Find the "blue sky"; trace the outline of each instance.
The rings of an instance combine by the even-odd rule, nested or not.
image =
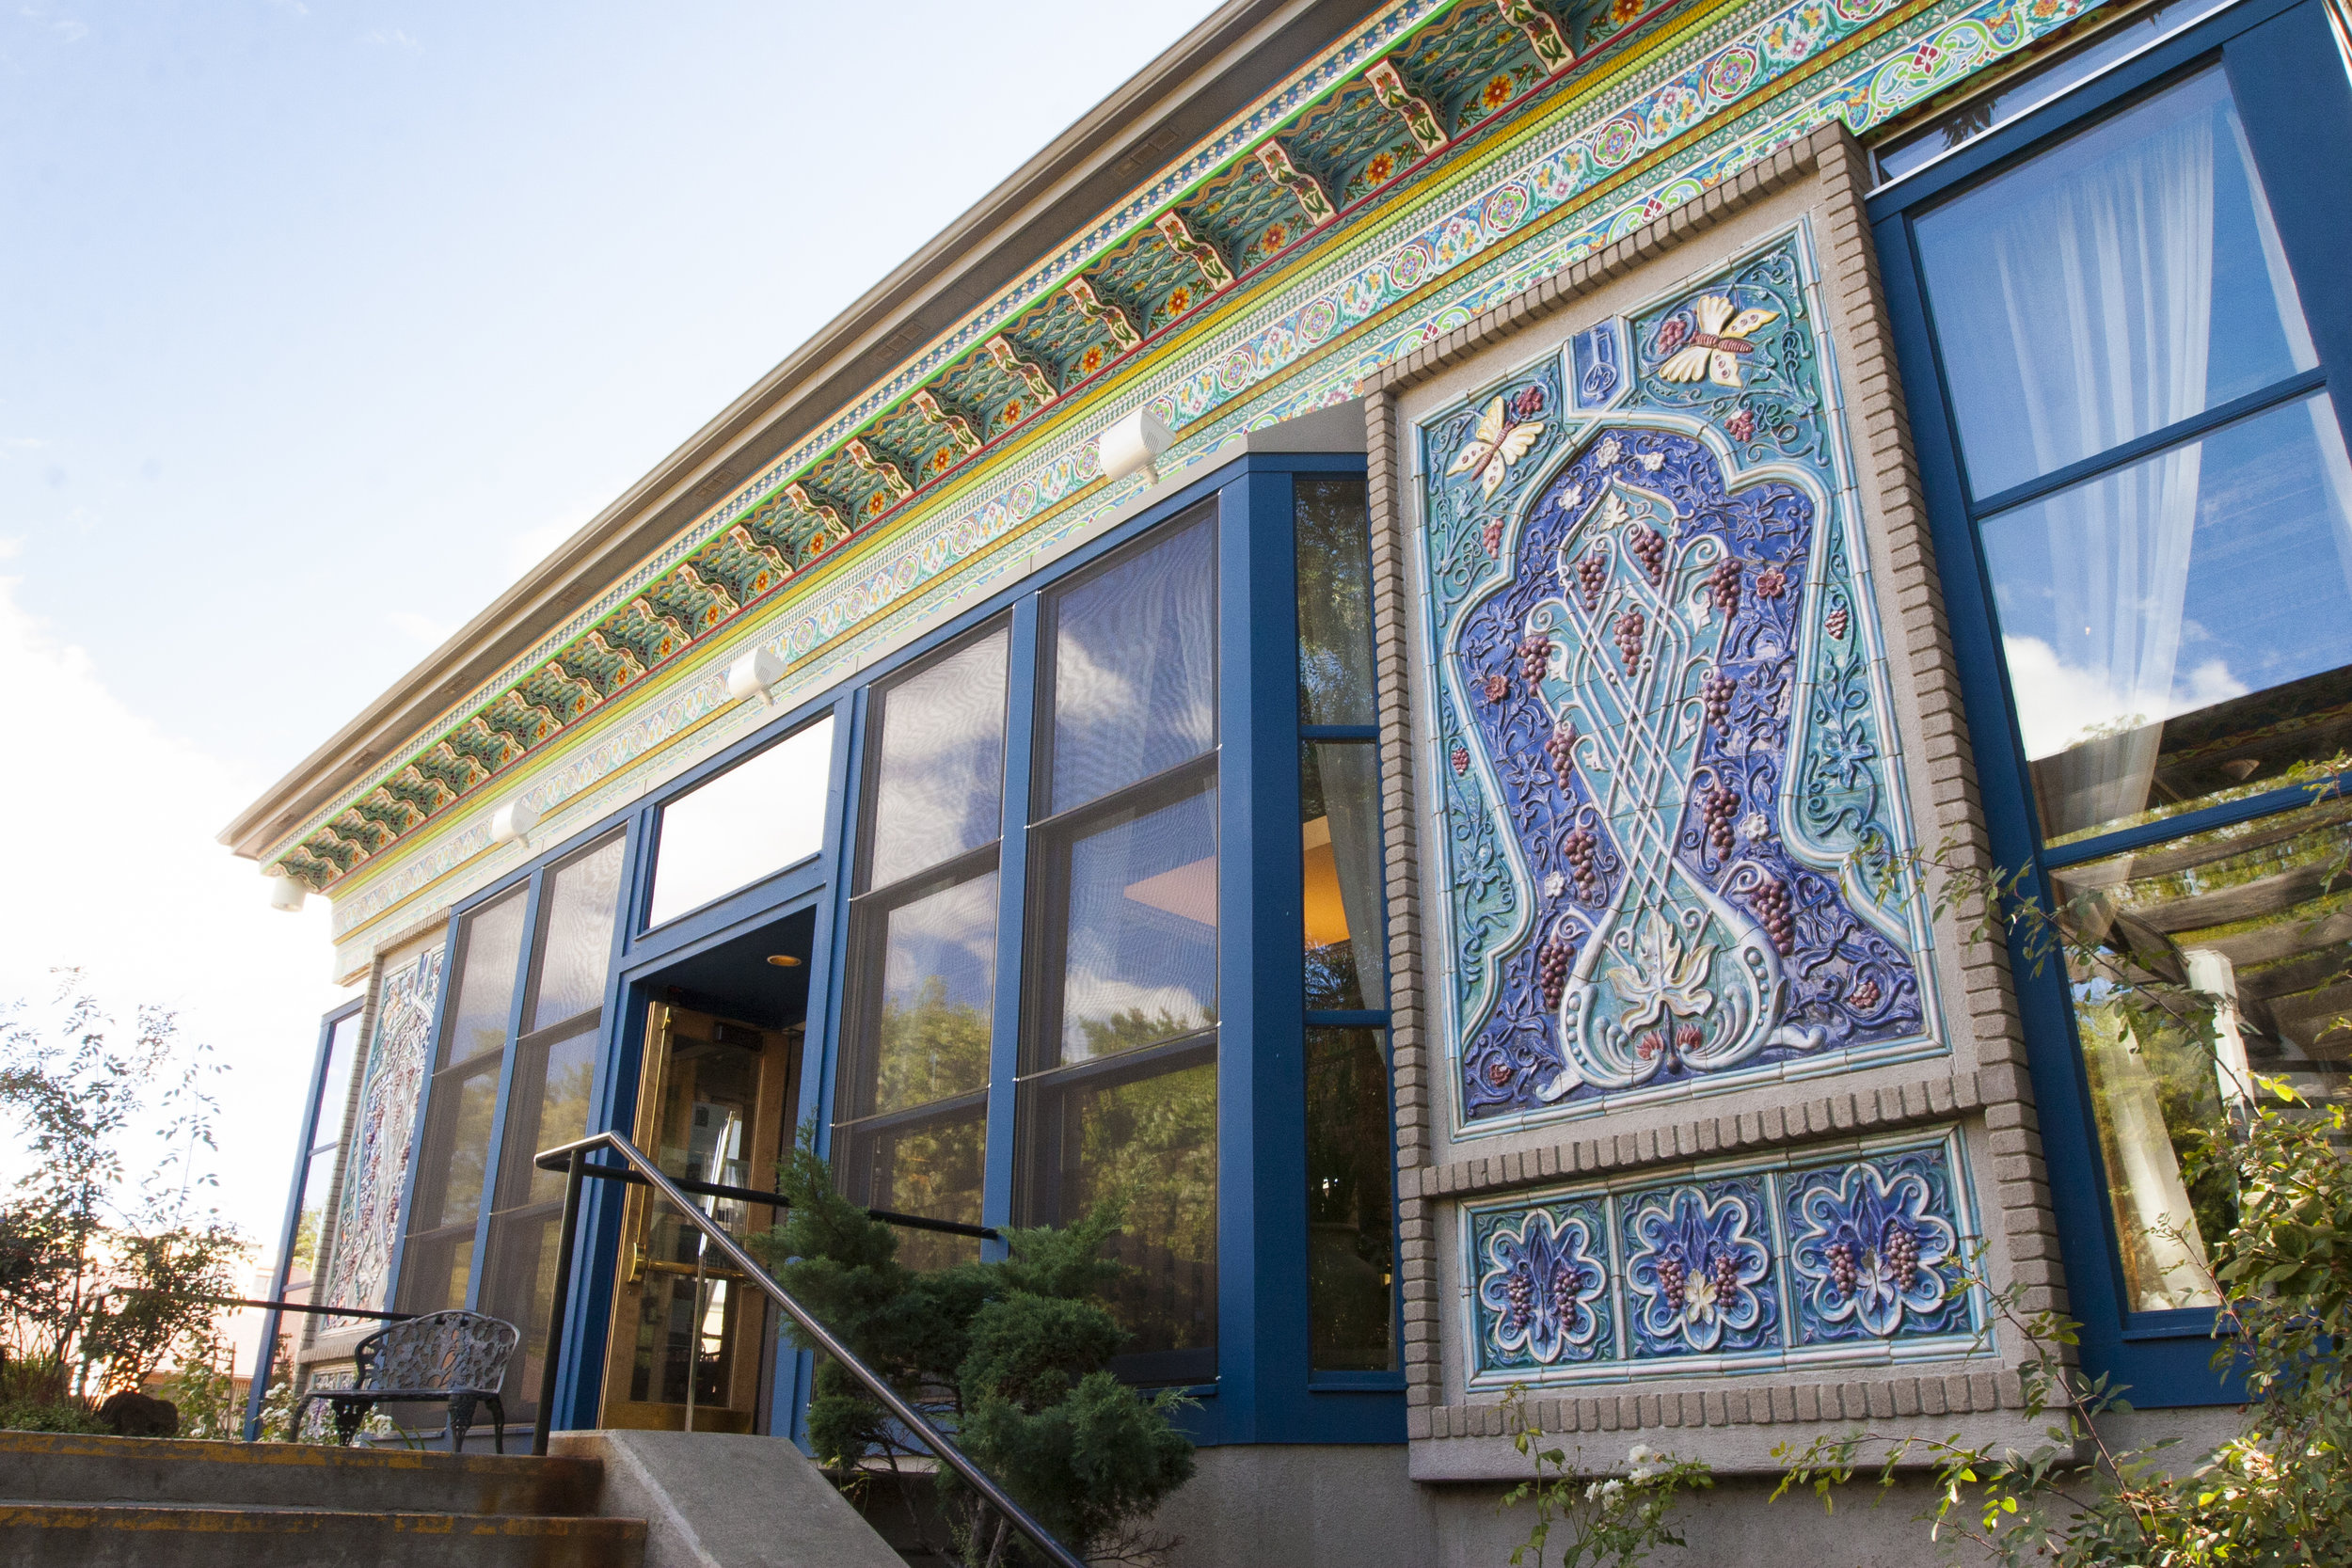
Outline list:
[[[278,1148],[326,987],[324,913],[269,915],[251,869],[210,842],[232,813],[880,277],[1194,24],[1208,7],[718,4],[429,5],[261,0],[82,5],[29,0],[0,19],[0,723],[27,766],[0,770],[0,1000],[45,994],[53,965],[80,964],[111,1004],[168,1000],[223,1051],[246,1137],[223,1165],[226,1206],[255,1233],[272,1229],[292,1148]]]

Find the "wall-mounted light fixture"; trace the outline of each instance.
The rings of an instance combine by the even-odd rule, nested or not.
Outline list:
[[[284,912],[301,912],[305,907],[309,891],[305,885],[291,876],[281,872],[267,878],[269,906],[273,909]]]
[[[1139,409],[1105,430],[1097,442],[1099,461],[1106,480],[1116,481],[1136,472],[1145,474],[1148,484],[1156,485],[1160,482],[1155,459],[1172,444],[1173,433],[1149,407]]]
[[[758,697],[772,705],[773,699],[771,689],[786,673],[786,662],[768,647],[760,646],[743,653],[725,668],[725,685],[730,698],[739,703]]]
[[[539,822],[541,814],[522,798],[516,798],[506,802],[494,811],[489,820],[489,833],[493,846],[522,842],[527,848],[527,835]]]

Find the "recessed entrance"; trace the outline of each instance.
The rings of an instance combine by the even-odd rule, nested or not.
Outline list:
[[[795,1123],[815,916],[805,910],[663,970],[638,989],[647,1014],[632,1138],[669,1176],[767,1191]],[[759,1430],[773,1332],[768,1302],[706,1244],[702,1232],[644,1187],[628,1188],[613,1277],[616,1283],[599,1426],[745,1433]],[[765,1228],[778,1217],[771,1206],[720,1197],[699,1197],[705,1211],[738,1237]]]

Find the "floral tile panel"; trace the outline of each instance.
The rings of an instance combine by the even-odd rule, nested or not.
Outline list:
[[[1479,1206],[1465,1214],[1471,1386],[1624,1380],[1661,1373],[1773,1370],[1796,1366],[1988,1354],[1982,1295],[1961,1276],[1972,1227],[1956,1134],[1935,1138],[1878,1145],[1825,1164],[1818,1151],[1777,1165],[1728,1167]]]

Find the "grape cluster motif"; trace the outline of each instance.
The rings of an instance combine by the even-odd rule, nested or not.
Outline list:
[[[1875,980],[1866,977],[1856,984],[1849,994],[1849,1002],[1856,1010],[1868,1011],[1878,1005],[1882,997],[1881,989]]]
[[[1727,785],[1719,783],[1708,787],[1700,795],[1700,806],[1708,842],[1719,858],[1728,856],[1735,847],[1734,824],[1741,804],[1740,796]]]
[[[1757,574],[1755,580],[1755,590],[1759,598],[1775,601],[1787,591],[1787,576],[1779,566],[1768,566]]]
[[[1716,1253],[1711,1269],[1718,1301],[1727,1307],[1735,1295],[1739,1282],[1739,1259],[1731,1250]]]
[[[1783,957],[1793,956],[1793,924],[1789,895],[1784,883],[1775,879],[1766,878],[1750,894],[1750,902],[1776,951]]]
[[[1629,544],[1642,564],[1645,574],[1654,585],[1662,582],[1666,545],[1662,536],[1655,530],[1645,524],[1636,523],[1628,531]]]
[[[1519,647],[1521,675],[1531,691],[1538,690],[1549,670],[1549,662],[1553,644],[1549,636],[1535,633],[1523,640]]]
[[[1899,1291],[1907,1291],[1918,1275],[1919,1247],[1916,1234],[1899,1219],[1890,1216],[1886,1222],[1881,1246],[1881,1257]]]
[[[1756,426],[1756,418],[1752,410],[1743,405],[1736,411],[1726,422],[1725,428],[1736,440],[1744,442],[1753,438]]]
[[[1534,1288],[1525,1268],[1513,1270],[1505,1287],[1508,1302],[1507,1321],[1513,1330],[1523,1330],[1534,1317]]]
[[[1608,576],[1608,562],[1602,550],[1597,546],[1579,561],[1576,571],[1583,607],[1588,614],[1597,610]]]
[[[1659,1259],[1657,1270],[1663,1298],[1672,1312],[1678,1314],[1685,1309],[1688,1270],[1679,1256],[1669,1254]]]
[[[1832,609],[1825,619],[1825,628],[1832,640],[1842,641],[1845,638],[1851,623],[1848,609],[1841,605]]]
[[[1482,531],[1482,542],[1486,554],[1492,559],[1498,556],[1504,525],[1502,518],[1495,518],[1486,522]]]
[[[1587,904],[1597,903],[1600,888],[1597,863],[1597,838],[1591,829],[1580,827],[1567,833],[1562,841],[1562,851],[1574,875],[1579,897]]]
[[[1727,558],[1713,568],[1708,578],[1708,585],[1713,603],[1727,619],[1737,614],[1741,596],[1741,564],[1737,558]]]
[[[1720,733],[1727,732],[1731,704],[1736,689],[1736,682],[1732,677],[1718,671],[1708,674],[1702,682],[1701,692],[1707,721]]]
[[[1579,735],[1573,724],[1564,721],[1559,723],[1544,742],[1544,751],[1552,767],[1555,778],[1564,790],[1567,788],[1573,765],[1574,747]]]
[[[1629,608],[1614,624],[1613,639],[1629,673],[1636,673],[1640,666],[1642,650],[1647,627],[1646,619],[1638,608]]]
[[[1564,1325],[1574,1324],[1579,1306],[1577,1296],[1578,1272],[1564,1262],[1556,1262],[1550,1277],[1549,1306],[1555,1319]]]
[[[1557,1009],[1568,980],[1576,953],[1575,945],[1563,938],[1555,937],[1544,944],[1538,954],[1538,974],[1541,992],[1548,1009]]]
[[[1456,744],[1452,749],[1449,759],[1452,767],[1457,777],[1467,775],[1471,759],[1470,754],[1466,746]]]
[[[1859,1280],[1857,1263],[1852,1247],[1841,1241],[1825,1249],[1831,1282],[1839,1299],[1848,1298],[1855,1292]]]

